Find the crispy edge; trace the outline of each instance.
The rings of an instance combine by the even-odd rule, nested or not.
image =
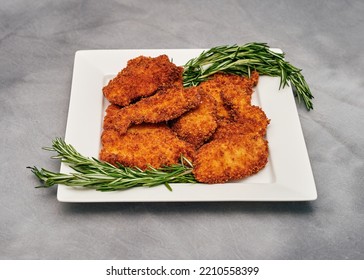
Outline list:
[[[152,96],[145,98],[136,103],[123,108],[119,111],[115,121],[114,128],[121,134],[125,133],[128,127],[133,124],[148,123],[156,123],[168,121],[176,118],[188,111],[197,107],[200,103],[200,95],[198,87],[183,88],[181,87],[171,87],[163,90]]]
[[[253,92],[253,88],[258,82],[259,78],[259,74],[257,71],[253,71],[250,78],[242,76],[232,74],[222,73],[218,73],[213,75],[206,81],[201,83],[200,86],[206,93],[210,95],[216,100],[217,104],[217,115],[219,119],[227,119],[230,117],[229,112],[221,95],[224,91],[233,92],[241,92],[244,97],[244,101],[246,101],[246,104],[250,104],[251,100],[251,96]]]
[[[103,121],[103,129],[114,129],[114,127],[117,117],[118,113],[121,108],[120,106],[113,104],[109,104],[105,111],[105,115]]]
[[[201,87],[205,93],[211,96],[216,102],[216,112],[217,116],[219,119],[228,118],[229,116],[228,110],[225,107],[223,102],[221,98],[221,85],[218,84],[216,80],[216,75],[215,75],[210,78],[210,79],[206,81],[201,83],[198,87]]]
[[[235,135],[229,138],[218,139],[210,142],[201,147],[197,152],[195,156],[193,173],[197,181],[210,184],[221,183],[225,183],[229,181],[242,179],[246,177],[254,174],[264,168],[268,160],[268,142],[264,138],[257,134],[250,134],[246,135]]]
[[[143,124],[132,126],[125,135],[120,135],[117,131],[110,129],[104,130],[101,137],[102,147],[99,156],[100,159],[114,165],[121,164],[128,167],[137,167],[144,170],[150,167],[158,168],[179,163],[182,155],[191,161],[193,161],[195,154],[195,150],[192,145],[180,139],[164,124]]]
[[[207,141],[208,141],[217,128],[217,117],[216,100],[202,91],[201,94],[201,102],[198,107],[192,110],[187,112],[174,121],[171,125],[172,130],[176,133],[178,137],[192,144],[197,148],[201,146]]]
[[[234,74],[224,73],[221,72],[216,74],[216,79],[219,84],[234,84],[243,87],[252,89],[252,88],[256,86],[259,80],[259,73],[256,71],[252,71],[250,77],[238,75]]]
[[[112,103],[121,106],[126,106],[138,99],[142,97],[152,96],[157,90],[164,87],[168,87],[175,84],[182,85],[182,78],[183,68],[177,66],[169,60],[168,55],[161,55],[155,58],[143,56],[137,57],[128,61],[127,66],[118,73],[116,77],[109,81],[107,85],[103,89],[103,93],[106,99],[107,99]]]
[[[241,111],[246,107],[251,105],[251,98],[252,92],[250,92],[250,88],[237,86],[234,84],[228,84],[224,86],[223,85],[221,92],[221,99],[225,107],[228,111],[229,117],[231,116],[231,113],[236,114],[237,114]]]
[[[245,109],[245,115],[237,120],[223,120],[218,122],[218,126],[216,130],[211,139],[213,140],[218,139],[229,137],[235,135],[244,135],[252,133],[256,133],[262,136],[266,136],[268,126],[270,122],[265,113],[262,109],[257,106],[247,106]]]

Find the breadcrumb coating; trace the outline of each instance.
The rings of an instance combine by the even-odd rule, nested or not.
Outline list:
[[[181,87],[176,86],[161,90],[155,95],[142,99],[136,103],[120,109],[115,119],[114,128],[121,134],[125,133],[128,127],[133,124],[166,122],[166,121],[174,119],[180,116],[184,113],[196,107],[200,104],[200,98],[199,89],[195,87],[187,88],[186,89]]]
[[[259,75],[258,72],[254,71],[250,78],[236,75],[232,74],[220,73],[215,74],[208,80],[200,84],[201,88],[208,94],[212,96],[217,102],[217,117],[220,119],[229,118],[229,113],[227,109],[221,96],[222,92],[232,92],[233,94],[236,92],[243,92],[245,96],[243,101],[245,101],[248,105],[251,101],[251,96],[253,92],[253,88],[257,83],[259,79]]]
[[[201,91],[201,102],[198,107],[194,109],[187,112],[177,119],[172,124],[172,130],[176,133],[178,137],[192,144],[197,148],[198,148],[208,141],[217,128],[217,121],[216,102],[214,98],[208,95]]]
[[[218,73],[196,87],[182,88],[182,68],[171,63],[166,55],[154,58],[141,56],[129,61],[127,65],[103,90],[104,95],[111,103],[106,110],[101,138],[102,146],[99,158],[115,165],[119,164],[129,167],[137,167],[144,170],[151,166],[156,168],[179,163],[182,155],[194,163],[193,174],[198,182],[210,184],[227,182],[242,179],[256,173],[266,165],[268,160],[268,143],[265,136],[270,121],[260,107],[251,104],[253,89],[257,84],[259,79],[258,72],[252,71],[250,78],[231,74]]]
[[[128,61],[127,66],[119,72],[115,78],[109,81],[108,85],[103,88],[103,95],[112,103],[121,106],[125,106],[143,97],[151,96],[158,90],[165,87],[168,87],[175,84],[182,85],[182,78],[183,68],[177,66],[170,61],[167,55],[161,55],[154,58],[143,56],[137,57]]]
[[[131,127],[123,136],[113,129],[107,129],[103,131],[101,140],[102,142],[102,148],[99,156],[100,160],[106,161],[115,165],[118,163],[128,167],[137,167],[144,170],[150,167],[158,168],[179,163],[182,155],[191,161],[193,160],[195,153],[194,147],[190,144],[180,139],[173,133],[171,129],[164,124],[142,124]]]
[[[194,163],[194,168],[193,173],[197,181],[210,184],[219,183],[224,183],[229,181],[241,179],[254,174],[261,170],[266,165],[268,158],[268,142],[261,136],[257,134],[248,134],[246,135],[235,135],[212,141],[204,145],[197,151]]]

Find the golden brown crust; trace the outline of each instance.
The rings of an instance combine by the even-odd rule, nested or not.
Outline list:
[[[182,67],[178,67],[169,61],[167,56],[163,55],[156,58],[138,57],[129,61],[127,65],[103,90],[105,96],[112,104],[108,107],[104,118],[100,159],[115,165],[118,163],[128,167],[138,167],[144,170],[150,166],[156,168],[179,163],[182,154],[194,163],[193,174],[198,182],[212,184],[238,180],[256,173],[266,165],[268,157],[268,143],[264,138],[269,121],[264,112],[257,106],[251,106],[251,96],[259,78],[258,72],[253,72],[250,78],[229,74],[218,73],[205,82],[196,87],[182,88]],[[171,128],[167,126],[167,120],[171,124]]]
[[[222,88],[221,95],[221,99],[223,103],[229,114],[229,117],[231,117],[231,112],[242,110],[247,106],[251,106],[251,95],[250,88],[242,87],[234,85],[227,85]]]
[[[162,55],[154,58],[142,56],[137,57],[128,61],[127,66],[122,70],[118,74],[115,78],[109,81],[108,85],[103,88],[103,95],[112,103],[121,106],[125,106],[142,97],[152,96],[158,89],[176,84],[182,85],[182,76],[183,68],[177,66],[170,61],[167,55]]]
[[[115,120],[115,124],[114,128],[121,134],[125,133],[127,129],[131,124],[150,123],[156,123],[163,122],[174,119],[180,116],[184,113],[198,106],[200,102],[200,98],[199,89],[195,87],[185,89],[181,87],[171,87],[162,90],[152,96],[143,99],[134,104],[130,105],[119,110],[118,114]]]
[[[214,98],[216,102],[217,117],[220,118],[228,118],[229,114],[223,103],[222,99],[221,98],[221,87],[216,81],[214,77],[210,77],[212,78],[202,83],[198,86],[202,88],[204,92]]]
[[[244,114],[241,114],[237,120],[223,120],[218,122],[218,126],[215,132],[212,137],[212,139],[217,139],[229,137],[233,135],[243,135],[251,133],[256,133],[262,136],[265,136],[270,120],[266,116],[263,110],[257,106],[246,106],[244,109]]]
[[[245,77],[232,74],[220,73],[213,75],[210,79],[206,81],[201,83],[200,86],[206,93],[210,95],[216,100],[217,104],[217,114],[218,118],[222,119],[229,118],[229,112],[225,105],[221,95],[223,93],[232,95],[236,92],[241,92],[240,96],[244,95],[244,101],[246,101],[246,104],[250,104],[251,98],[253,91],[253,87],[257,84],[259,77],[258,72],[254,71],[250,78]]]
[[[120,106],[114,104],[110,104],[106,109],[103,123],[103,129],[114,129],[115,124],[117,116],[118,113],[121,108]]]
[[[181,140],[164,124],[142,124],[130,127],[125,135],[120,135],[117,131],[110,129],[104,130],[102,134],[102,148],[99,156],[100,160],[103,160],[115,165],[118,163],[128,167],[138,167],[144,170],[149,166],[157,168],[178,163],[182,155],[192,161],[195,154],[195,148],[190,144]]]
[[[259,78],[259,73],[256,71],[252,71],[251,75],[250,77],[237,75],[235,74],[224,73],[220,72],[215,75],[215,79],[221,84],[231,84],[240,85],[240,86],[252,88],[257,85]]]
[[[224,138],[211,141],[200,148],[197,152],[194,162],[194,168],[193,173],[197,181],[210,184],[219,183],[224,183],[229,181],[241,179],[256,173],[266,165],[268,157],[268,143],[264,138],[257,134],[250,134],[246,135],[235,135],[228,138]]]
[[[204,144],[211,136],[215,131],[217,127],[217,123],[216,102],[214,98],[202,92],[201,93],[201,101],[200,105],[196,108],[184,114],[173,122],[171,129],[176,133],[178,137],[192,144],[197,148]]]

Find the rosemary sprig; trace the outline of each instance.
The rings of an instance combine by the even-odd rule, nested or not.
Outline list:
[[[280,84],[280,88],[288,86],[290,81],[296,90],[296,96],[299,102],[303,101],[308,111],[313,108],[312,100],[313,98],[310,89],[301,73],[301,69],[299,69],[284,60],[284,53],[281,54],[273,52],[266,43],[258,43],[254,42],[240,46],[236,45],[228,46],[218,46],[203,52],[197,57],[190,60],[184,65],[183,81],[185,87],[191,86],[195,86],[208,79],[208,77],[218,72],[225,72],[240,75],[249,76],[254,69],[262,75],[277,76],[281,78]]]
[[[164,184],[171,191],[170,183],[197,183],[192,173],[192,163],[185,158],[181,156],[181,164],[177,164],[156,169],[150,166],[147,170],[142,170],[138,168],[131,168],[120,165],[116,167],[106,162],[100,161],[94,158],[89,158],[82,155],[73,147],[60,138],[56,138],[53,142],[52,146],[43,149],[59,153],[51,158],[59,159],[70,167],[76,172],[68,174],[53,172],[42,168],[32,167],[28,167],[43,184],[37,188],[47,188],[59,184],[70,186],[75,186],[98,190],[99,191],[109,191],[122,190],[140,186],[151,187]]]

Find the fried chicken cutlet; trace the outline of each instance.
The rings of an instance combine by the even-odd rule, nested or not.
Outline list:
[[[251,97],[253,92],[253,88],[257,83],[259,75],[255,72],[250,79],[234,75],[224,74],[217,74],[214,80],[213,93],[219,92],[218,101],[223,107],[223,113],[218,121],[218,126],[210,142],[202,146],[197,152],[194,163],[194,169],[193,173],[197,181],[210,184],[217,183],[224,183],[228,181],[241,179],[256,173],[266,165],[268,158],[268,142],[264,138],[269,121],[264,112],[257,106],[251,105]]]
[[[103,88],[103,93],[106,99],[107,99],[112,103],[121,106],[125,106],[142,97],[152,96],[158,89],[176,84],[182,85],[182,76],[183,68],[177,66],[170,61],[167,55],[161,55],[154,58],[142,56],[137,57],[128,61],[127,66],[119,72],[115,78],[109,81],[108,85]]]
[[[268,157],[268,142],[264,138],[269,121],[265,114],[259,107],[251,105],[251,97],[260,75],[255,71],[249,78],[231,74],[218,73],[196,87],[182,88],[182,67],[178,67],[169,61],[167,56],[163,55],[155,58],[141,56],[129,61],[127,65],[103,90],[104,95],[111,103],[106,112],[101,139],[102,145],[99,158],[115,165],[119,164],[129,167],[138,167],[144,170],[150,167],[158,168],[179,163],[182,155],[194,163],[193,174],[198,182],[211,184],[241,179],[256,173],[266,165]]]
[[[238,129],[238,134],[244,134],[248,133],[255,132],[263,136],[265,135],[268,126],[270,122],[265,113],[260,107],[251,104],[246,99],[246,94],[242,91],[232,91],[227,89],[222,90],[221,96],[224,103],[228,109],[229,107],[230,121],[220,123],[219,129],[218,133],[227,133],[229,129],[231,132],[234,128]]]
[[[102,148],[99,155],[100,160],[108,162],[114,165],[118,163],[128,167],[137,167],[144,170],[150,166],[156,168],[179,163],[182,155],[191,161],[195,154],[195,150],[192,145],[179,139],[170,128],[163,124],[141,124],[129,128],[127,132],[123,135],[112,129],[107,129],[103,131],[101,139],[102,143]]]
[[[119,111],[115,119],[114,128],[121,134],[126,133],[129,126],[133,124],[150,123],[156,123],[163,122],[174,119],[180,116],[184,113],[196,107],[200,104],[200,98],[199,89],[196,87],[185,88],[176,86],[164,89],[163,89],[154,95],[143,99],[135,103],[121,109]]]
[[[112,164],[119,163],[129,167],[138,167],[144,170],[149,165],[156,168],[172,164],[178,163],[181,155],[183,155],[189,159],[192,160],[196,151],[192,145],[181,140],[164,124],[143,124],[130,127],[125,134],[121,136],[118,132],[114,130],[114,126],[120,107],[114,104],[110,104],[107,108],[103,124],[103,131],[101,139],[102,143],[102,147],[99,158]]]
[[[253,87],[257,84],[259,77],[258,72],[254,71],[250,78],[232,74],[220,73],[213,75],[210,79],[206,81],[201,83],[200,86],[206,93],[210,95],[216,100],[217,104],[217,115],[219,119],[224,119],[229,118],[229,112],[225,106],[221,96],[222,91],[244,92],[244,99],[241,101],[246,101],[247,104],[250,104],[251,98],[253,91]]]
[[[239,118],[238,121],[230,120],[224,120],[218,122],[218,126],[215,132],[212,137],[212,139],[218,139],[228,137],[232,135],[243,135],[251,133],[256,133],[262,136],[265,136],[270,120],[266,116],[263,110],[257,106],[246,106],[245,109],[244,117]]]
[[[216,80],[217,74],[216,74],[208,80],[203,82],[199,85],[203,90],[204,92],[212,97],[213,97],[216,102],[216,108],[217,116],[219,119],[228,118],[229,116],[228,112],[224,105],[220,95],[221,91],[221,87],[217,82]]]
[[[178,137],[192,144],[197,148],[204,144],[211,136],[215,131],[217,127],[217,123],[216,102],[214,98],[201,91],[201,101],[200,105],[196,108],[187,112],[173,122],[171,126],[172,130],[176,133]]]
[[[268,157],[268,143],[264,138],[257,134],[248,134],[246,135],[233,135],[228,138],[225,138],[214,140],[204,145],[197,151],[195,159],[193,163],[194,165],[193,173],[197,181],[210,184],[219,183],[224,183],[228,181],[241,179],[256,173],[266,165]]]

